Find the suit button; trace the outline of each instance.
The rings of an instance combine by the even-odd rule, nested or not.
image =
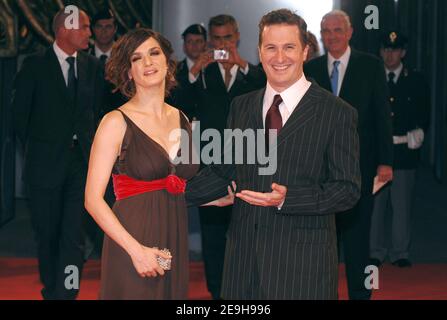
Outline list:
[[[394,97],[390,97],[390,102],[394,102],[395,98],[394,100]]]
[[[394,112],[391,112],[391,117],[393,117],[394,116]]]

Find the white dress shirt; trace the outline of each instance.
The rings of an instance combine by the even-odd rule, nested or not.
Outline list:
[[[246,67],[243,69],[239,67],[239,66],[235,64],[230,70],[231,75],[231,79],[228,86],[227,91],[231,91],[230,90],[236,79],[238,70],[240,69],[243,74],[246,75],[248,74],[249,68],[249,64],[247,63]],[[221,74],[224,81],[225,83],[225,70],[222,64],[220,63],[218,63]]]
[[[111,48],[106,52],[104,52],[95,45],[94,48],[94,50],[96,58],[101,59],[99,58],[103,55],[106,55],[107,56],[107,60],[109,59],[111,54],[112,48]]]
[[[269,83],[267,82],[265,94],[264,93],[262,116],[265,131],[265,122],[267,113],[271,106],[273,102],[275,95],[280,94],[282,99],[283,100],[279,106],[279,110],[282,118],[282,126],[284,126],[299,103],[305,94],[311,86],[311,82],[307,81],[303,72],[300,79],[291,86],[285,90],[280,93],[273,89]],[[276,208],[279,210],[281,210],[285,200]]]
[[[191,70],[192,66],[193,68],[194,63],[195,62],[190,59],[191,58],[186,57],[186,62],[188,70],[188,71]]]
[[[389,81],[389,73],[393,72],[395,75],[394,79],[393,80],[394,83],[398,83],[397,82],[403,69],[403,65],[402,63],[394,70],[390,70],[386,68],[385,67],[386,75],[386,80]]]
[[[230,70],[231,76],[231,78],[227,91],[231,91],[230,90],[236,79],[239,68],[241,72],[245,75],[247,75],[249,71],[249,65],[247,61],[247,66],[243,69],[239,67],[239,66],[235,64]],[[194,76],[190,71],[189,74],[189,79],[190,83],[195,83],[199,77],[200,73],[196,76]],[[225,82],[225,70],[222,64],[218,62],[219,70],[220,70],[223,81]],[[191,67],[188,66],[189,71]]]
[[[68,85],[68,73],[70,65],[69,64],[66,60],[69,56],[69,55],[62,50],[57,44],[56,41],[53,44],[53,48],[54,50],[62,70],[62,71],[66,85],[67,87]],[[71,56],[75,58],[75,76],[77,79],[77,52],[76,52]],[[77,134],[73,135],[73,140],[77,140]]]
[[[53,44],[53,48],[56,55],[58,59],[64,78],[66,85],[68,85],[68,73],[70,65],[69,64],[66,60],[69,56],[69,55],[62,50],[57,44],[56,41]],[[75,59],[75,76],[77,79],[77,52],[76,52],[72,55]]]
[[[333,61],[340,61],[340,63],[338,66],[339,75],[338,84],[337,96],[339,96],[340,90],[342,86],[344,77],[347,69],[351,53],[351,48],[348,46],[347,50],[344,53],[340,58],[336,59],[328,52],[328,65],[329,79],[331,75],[334,67],[333,63],[335,62]]]
[[[285,90],[280,93],[273,89],[269,83],[267,82],[266,90],[264,95],[262,115],[263,119],[264,127],[267,113],[273,102],[275,95],[280,94],[283,101],[279,106],[279,110],[282,118],[282,125],[284,126],[291,115],[311,85],[311,82],[308,81],[303,74],[300,79],[291,86]]]

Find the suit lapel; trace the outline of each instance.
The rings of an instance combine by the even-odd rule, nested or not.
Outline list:
[[[320,69],[319,71],[320,75],[320,79],[322,79],[322,83],[318,84],[322,87],[331,92],[332,90],[329,74],[328,67],[327,68],[328,62],[328,54],[324,55],[322,59],[322,63],[320,65]]]
[[[279,133],[277,142],[278,146],[284,142],[289,136],[295,132],[304,125],[315,116],[315,103],[318,98],[318,94],[316,92],[317,85],[313,82],[308,90],[300,101]]]
[[[258,91],[253,100],[253,106],[254,112],[251,112],[251,119],[250,128],[257,129],[263,129],[264,127],[262,114],[263,108],[263,99],[265,92],[265,88],[263,89]]]
[[[408,71],[404,65],[403,69],[402,69],[398,79],[397,80],[396,85],[397,87],[405,82],[408,76]],[[386,80],[388,81],[388,76]]]
[[[87,58],[82,52],[78,52],[76,61],[77,63],[77,90],[76,95],[77,93],[76,100],[75,113],[77,113],[81,111],[81,102],[84,96],[82,92],[83,89],[82,84],[88,83],[87,82]]]
[[[222,91],[228,92],[229,95],[233,97],[233,94],[237,92],[239,85],[243,82],[244,78],[244,76],[240,70],[239,68],[237,71],[235,80],[231,87],[229,91],[227,91],[224,80],[221,73],[220,68],[217,62],[216,63],[210,64],[208,68],[207,67],[207,72],[209,72],[210,78],[210,79],[214,79],[218,81],[217,82],[216,84],[219,88],[219,90],[224,90]]]
[[[187,79],[189,71],[187,63],[186,58],[180,63],[180,69],[179,69],[181,76],[182,77],[186,77]]]
[[[234,94],[238,92],[238,88],[240,85],[244,80],[244,76],[240,68],[238,68],[236,74],[235,80],[231,87],[229,91],[229,94],[233,96]]]
[[[227,90],[225,86],[225,84],[217,62],[210,64],[206,70],[206,75],[207,85],[211,84],[213,81],[217,90],[223,91],[222,90],[226,92]]]
[[[55,85],[55,92],[61,93],[66,102],[64,105],[68,108],[70,105],[70,101],[66,84],[63,74],[61,66],[55,52],[54,51],[53,47],[50,47],[47,52],[48,66],[49,67],[48,74],[53,76],[53,81]]]
[[[363,70],[357,66],[357,61],[358,63],[356,52],[354,49],[351,49],[351,53],[349,61],[342,84],[339,95],[341,98],[346,97],[347,92],[349,92],[349,88],[351,88],[351,92],[353,87],[355,87],[355,79],[356,79],[363,76],[360,74]]]

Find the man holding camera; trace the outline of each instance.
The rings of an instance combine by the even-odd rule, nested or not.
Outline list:
[[[231,101],[238,96],[260,88],[265,85],[265,76],[260,68],[249,63],[239,55],[237,47],[240,37],[236,20],[231,15],[219,15],[211,18],[208,25],[210,50],[203,53],[189,71],[189,80],[193,85],[197,98],[197,117],[200,122],[201,131],[211,128],[219,130],[223,137],[223,130],[225,129]],[[203,207],[199,208],[201,224],[202,240],[202,249],[208,289],[214,299],[219,299],[221,286],[226,238],[226,234],[232,210],[232,206],[220,208],[216,207]]]

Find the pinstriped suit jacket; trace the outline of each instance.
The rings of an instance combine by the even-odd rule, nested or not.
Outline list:
[[[235,179],[239,190],[247,189],[262,192],[271,191],[272,182],[287,186],[288,190],[282,209],[253,206],[238,199],[234,202],[232,218],[227,236],[227,242],[222,293],[223,299],[337,299],[338,263],[336,241],[335,214],[353,207],[360,196],[359,148],[357,130],[357,112],[350,105],[313,83],[279,133],[277,149],[277,169],[275,174],[268,176],[258,176],[259,164],[223,165],[213,165],[206,168],[188,183],[185,195],[189,205],[199,205],[225,195],[228,182]],[[263,129],[262,107],[265,88],[234,98],[228,121],[229,129]]]

